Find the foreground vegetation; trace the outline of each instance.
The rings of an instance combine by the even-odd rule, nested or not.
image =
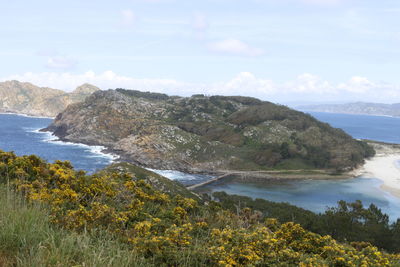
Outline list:
[[[395,222],[390,223],[388,215],[383,214],[381,210],[372,204],[368,207],[364,207],[360,201],[349,203],[340,200],[337,207],[329,208],[322,214],[318,214],[286,203],[277,203],[262,199],[252,199],[245,196],[229,195],[224,192],[217,192],[212,195],[218,200],[221,206],[234,212],[239,208],[249,208],[260,211],[264,217],[270,217],[278,219],[281,223],[290,222],[294,222],[299,224],[304,228],[310,231],[323,235],[330,235],[335,239],[344,242],[360,241],[369,242],[378,247],[393,252],[400,252],[400,218]]]
[[[36,202],[28,203],[21,194],[17,194],[3,185],[0,188],[0,266],[24,266],[29,267],[52,266],[119,266],[123,267],[134,266],[151,266],[151,262],[138,255],[125,243],[118,241],[115,235],[103,230],[99,230],[88,232],[76,232],[65,230],[51,222],[48,209],[44,206]]]
[[[148,265],[173,266],[199,266],[204,265],[225,266],[399,266],[400,255],[386,253],[365,242],[339,243],[329,236],[322,236],[306,230],[298,224],[291,222],[280,224],[275,218],[263,218],[261,213],[248,208],[238,209],[234,212],[222,208],[220,204],[212,201],[203,203],[194,199],[158,190],[145,181],[150,174],[138,178],[133,172],[105,171],[90,176],[81,171],[75,171],[70,163],[58,161],[51,165],[34,156],[17,157],[12,153],[0,152],[0,180],[5,188],[0,199],[0,259],[4,265],[35,266],[144,266]]]

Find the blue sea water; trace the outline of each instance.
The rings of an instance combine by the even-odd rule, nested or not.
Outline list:
[[[365,115],[341,114],[317,112],[306,112],[321,121],[329,123],[331,126],[342,129],[355,138],[360,139],[367,139],[391,143],[396,143],[400,144],[400,117],[377,116]]]
[[[52,121],[52,119],[46,118],[31,117],[13,114],[0,114],[0,150],[7,151],[13,151],[19,156],[34,154],[50,162],[57,160],[69,160],[77,170],[84,170],[91,174],[97,171],[112,163],[117,157],[113,155],[107,154],[101,152],[104,148],[100,146],[90,146],[60,141],[50,133],[46,132],[41,132],[38,130],[48,126]],[[213,176],[193,174],[186,174],[178,171],[168,170],[151,170],[173,180],[178,180],[184,184],[189,185],[198,183],[212,178]]]
[[[52,120],[48,118],[44,118],[30,117],[12,114],[0,114],[0,149],[4,151],[13,151],[18,155],[26,155],[35,154],[50,162],[57,160],[67,160],[71,162],[76,169],[83,170],[91,173],[103,168],[112,162],[116,157],[112,155],[101,153],[102,147],[91,146],[69,143],[58,141],[56,137],[48,133],[39,132],[39,130],[48,126]]]

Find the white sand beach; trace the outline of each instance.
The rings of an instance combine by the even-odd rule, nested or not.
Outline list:
[[[366,161],[366,163],[360,168],[356,170],[355,175],[360,176],[371,178],[377,178],[383,181],[382,189],[390,193],[395,196],[400,198],[400,168],[396,162],[400,162],[400,146],[398,145],[383,144],[377,143],[372,143],[376,151],[376,156]]]

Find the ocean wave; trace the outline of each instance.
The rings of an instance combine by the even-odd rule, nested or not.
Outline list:
[[[103,158],[107,159],[112,163],[116,161],[119,157],[119,156],[111,153],[107,153],[103,152],[107,148],[103,146],[92,146],[80,143],[75,143],[61,140],[50,132],[41,132],[40,129],[34,128],[24,128],[27,132],[31,132],[33,133],[40,134],[43,142],[49,143],[61,146],[65,146],[76,147],[82,148],[92,154],[92,155],[87,157],[98,158]]]
[[[0,115],[12,115],[31,118],[36,118],[51,119],[55,119],[55,117],[42,116],[38,116],[25,114],[20,113],[6,112],[0,112]]]

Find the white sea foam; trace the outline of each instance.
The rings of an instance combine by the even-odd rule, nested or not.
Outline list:
[[[25,114],[20,113],[6,112],[0,112],[0,115],[12,115],[24,117],[33,118],[42,118],[49,119],[53,119],[56,117],[41,116],[37,116]]]
[[[195,180],[199,180],[200,177],[204,179],[205,178],[211,179],[213,176],[198,174],[190,174],[174,170],[160,170],[148,168],[146,168],[146,169],[154,172],[165,177],[170,179],[171,180],[183,180],[188,181]]]
[[[69,142],[63,141],[61,140],[50,132],[41,132],[40,129],[34,128],[23,128],[28,132],[30,132],[40,134],[42,137],[42,141],[45,142],[54,144],[62,146],[73,146],[82,148],[88,151],[92,154],[92,156],[88,156],[94,158],[99,157],[109,159],[110,163],[114,162],[115,161],[119,158],[119,156],[111,153],[107,153],[103,152],[106,148],[103,146],[90,146],[85,144]]]

